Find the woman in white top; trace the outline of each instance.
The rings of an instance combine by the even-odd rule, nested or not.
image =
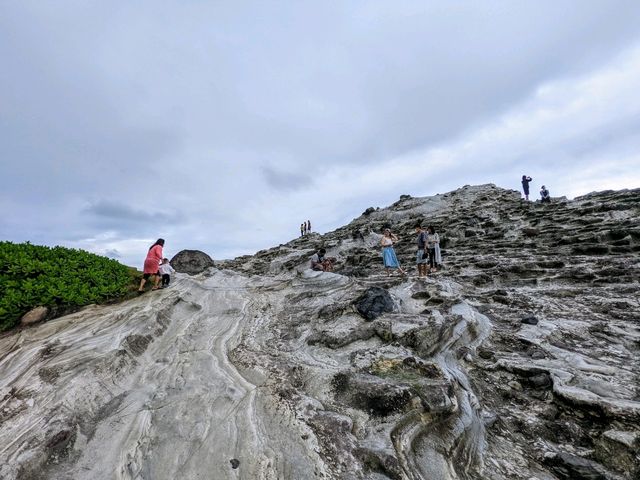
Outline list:
[[[393,244],[398,241],[398,237],[387,228],[384,231],[380,243],[383,248],[382,249],[383,263],[388,276],[391,274],[391,269],[397,268],[402,275],[405,275],[405,271],[401,268],[394,249]]]
[[[427,236],[426,240],[429,257],[429,262],[430,272],[437,272],[436,266],[438,266],[442,263],[439,242],[439,235],[435,232],[435,228],[432,226],[427,227]]]

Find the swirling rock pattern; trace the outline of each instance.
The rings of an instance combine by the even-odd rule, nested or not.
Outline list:
[[[600,193],[544,205],[522,202],[516,193],[485,184],[423,199],[406,196],[387,209],[371,209],[348,225],[326,235],[311,235],[257,254],[221,263],[207,276],[176,275],[174,286],[115,306],[95,307],[0,337],[0,479],[88,479],[428,479],[631,479],[640,476],[639,310],[640,190]],[[442,238],[444,269],[426,279],[385,277],[376,245],[382,228],[390,226],[399,233],[398,256],[409,264],[415,257],[412,228],[418,220],[436,225]],[[307,271],[308,257],[321,245],[339,260],[334,274]],[[374,319],[366,320],[357,307],[369,291],[386,300]]]

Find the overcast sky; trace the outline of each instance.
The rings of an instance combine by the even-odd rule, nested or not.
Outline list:
[[[299,224],[308,218],[321,233],[342,226],[370,206],[387,206],[403,194],[418,196],[442,193],[467,184],[492,183],[517,190],[522,173],[532,175],[534,195],[544,182],[554,196],[572,197],[596,190],[640,187],[640,2],[633,0],[433,2],[424,1],[178,1],[0,0],[0,239],[84,248],[141,268],[148,247],[157,237],[165,238],[168,257],[185,248],[202,249],[218,260],[284,243],[299,234]]]

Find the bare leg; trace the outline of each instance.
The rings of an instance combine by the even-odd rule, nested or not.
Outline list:
[[[144,286],[146,282],[146,279],[144,278],[142,278],[140,284],[140,286],[138,290],[139,292],[143,292],[144,290]]]

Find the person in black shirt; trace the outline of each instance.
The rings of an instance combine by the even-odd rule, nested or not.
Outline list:
[[[417,246],[416,261],[418,272],[418,277],[427,277],[427,267],[428,251],[426,250],[427,246],[427,235],[421,224],[416,224],[415,229],[417,235]]]
[[[551,200],[550,193],[548,189],[543,185],[540,191],[541,198],[541,202],[546,203],[550,202]]]
[[[524,194],[527,201],[529,200],[529,192],[530,194],[529,188],[529,184],[532,180],[532,178],[526,175],[522,175],[522,181],[521,181],[523,189]]]

